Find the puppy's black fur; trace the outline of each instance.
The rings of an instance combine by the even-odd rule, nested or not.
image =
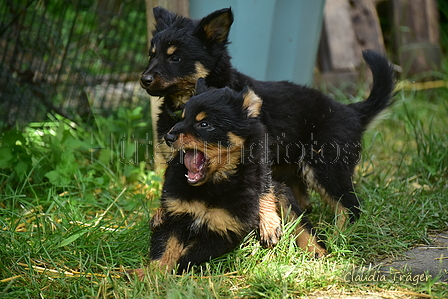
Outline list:
[[[216,89],[212,88],[190,99],[184,108],[182,121],[174,125],[166,136],[167,142],[177,150],[176,156],[168,163],[160,208],[152,220],[152,231],[150,253],[151,260],[170,270],[177,265],[179,274],[193,265],[201,263],[230,252],[254,229],[260,228],[260,234],[266,236],[265,241],[269,242],[270,234],[277,234],[276,230],[281,223],[278,215],[280,209],[291,209],[295,217],[303,213],[294,201],[294,197],[288,188],[272,182],[270,175],[270,167],[266,160],[265,128],[258,118],[262,102],[249,88],[238,93],[228,88]],[[303,221],[298,227],[302,230],[297,242],[303,249],[320,255],[325,254],[325,249],[310,232],[311,227]]]
[[[195,83],[198,78],[204,77],[208,86],[220,88],[227,86],[239,92],[247,85],[264,100],[260,115],[261,122],[267,126],[274,179],[286,183],[292,189],[302,208],[309,208],[307,188],[314,188],[325,201],[332,205],[337,213],[343,215],[338,223],[342,225],[347,215],[356,216],[360,213],[359,202],[352,185],[352,178],[355,166],[360,160],[362,135],[373,118],[390,105],[394,83],[392,68],[386,58],[372,51],[363,51],[363,57],[371,69],[373,76],[373,85],[370,95],[365,101],[348,105],[341,104],[313,89],[287,82],[268,82],[258,81],[239,72],[232,67],[227,47],[229,30],[233,21],[231,9],[218,10],[200,20],[195,20],[174,14],[160,7],[155,7],[154,12],[156,23],[149,55],[150,59],[148,65],[141,77],[141,85],[151,95],[164,97],[157,126],[159,139],[163,137],[179,119],[179,112],[194,92]]]

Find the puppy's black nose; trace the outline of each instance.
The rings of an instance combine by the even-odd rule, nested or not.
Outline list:
[[[168,146],[170,146],[178,139],[176,134],[167,133],[164,137],[165,140]]]
[[[154,81],[154,77],[153,76],[148,74],[148,75],[143,74],[140,81],[141,81],[142,86],[146,87],[150,86],[153,81]]]

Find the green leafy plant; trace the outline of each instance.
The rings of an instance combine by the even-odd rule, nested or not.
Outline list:
[[[132,183],[148,179],[148,172],[150,173],[152,153],[152,134],[142,132],[151,132],[151,128],[148,122],[143,121],[142,108],[128,109],[120,108],[115,115],[107,117],[96,116],[95,125],[87,130],[59,116],[50,116],[50,120],[42,123],[32,123],[26,128],[24,133],[16,131],[8,131],[1,135],[0,164],[3,186],[12,189],[16,189],[20,186],[32,186],[32,193],[45,190],[49,185],[56,188],[57,192],[82,192],[85,197],[93,199],[95,192],[84,192],[88,190],[94,190],[101,186],[116,188],[126,183]],[[148,144],[142,144],[135,138],[139,133],[148,135]],[[137,151],[143,146],[148,151]]]

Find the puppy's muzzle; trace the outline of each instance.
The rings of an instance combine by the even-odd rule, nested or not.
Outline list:
[[[150,86],[154,80],[154,79],[153,75],[147,74],[143,74],[141,77],[141,78],[140,82],[143,88],[145,88]]]
[[[169,133],[167,133],[164,137],[165,141],[168,146],[172,146],[173,143],[177,141],[178,137],[177,135]]]

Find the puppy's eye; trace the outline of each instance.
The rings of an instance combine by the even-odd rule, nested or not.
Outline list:
[[[172,62],[179,62],[181,59],[177,56],[174,55],[172,56],[168,59]]]
[[[201,130],[204,130],[208,132],[215,130],[215,128],[209,123],[205,121],[201,121],[196,124],[196,127]]]

